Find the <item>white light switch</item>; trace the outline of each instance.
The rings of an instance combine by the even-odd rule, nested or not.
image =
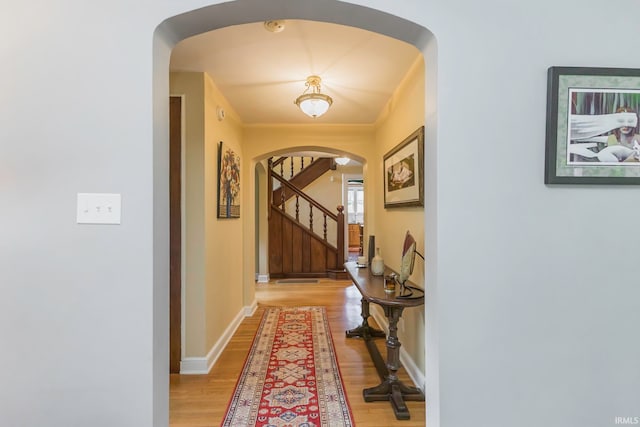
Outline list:
[[[110,193],[77,193],[77,223],[82,224],[121,224],[121,195]]]

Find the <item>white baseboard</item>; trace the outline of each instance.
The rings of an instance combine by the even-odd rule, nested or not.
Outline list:
[[[425,390],[425,375],[418,367],[413,359],[402,346],[400,349],[400,361],[403,367],[417,388],[418,387],[424,394]],[[370,310],[371,315],[379,326],[388,334],[388,320],[384,315],[381,308],[372,304]]]
[[[243,308],[234,318],[217,342],[213,346],[206,357],[188,357],[183,359],[180,364],[180,374],[190,375],[207,374],[215,363],[224,350],[237,329],[240,325],[244,317],[252,316],[257,308],[257,299],[252,304]]]
[[[260,283],[268,283],[270,279],[268,274],[257,274],[257,282]]]
[[[207,357],[187,357],[180,361],[180,374],[190,375],[203,374],[208,374],[207,361]]]
[[[257,299],[253,299],[255,300],[248,306],[245,306],[244,309],[245,317],[250,317],[254,314],[257,309],[258,306]]]

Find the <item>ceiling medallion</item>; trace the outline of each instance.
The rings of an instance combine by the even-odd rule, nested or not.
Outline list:
[[[264,24],[265,29],[270,32],[274,33],[278,33],[284,30],[285,26],[285,21],[283,20],[271,20],[269,21],[265,21]]]

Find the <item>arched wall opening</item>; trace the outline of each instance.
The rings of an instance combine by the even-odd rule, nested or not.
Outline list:
[[[240,0],[208,6],[171,17],[158,26],[154,35],[153,92],[153,108],[154,252],[153,256],[154,268],[154,347],[153,362],[154,392],[154,425],[168,425],[168,325],[168,273],[167,269],[169,216],[168,207],[168,119],[167,102],[169,91],[169,62],[171,51],[177,42],[191,36],[232,25],[276,19],[303,19],[329,22],[356,27],[386,35],[413,45],[422,53],[426,63],[425,84],[425,201],[425,255],[430,261],[430,268],[425,271],[430,297],[425,307],[425,343],[429,351],[425,361],[425,371],[429,372],[425,391],[429,396],[428,424],[437,426],[439,411],[437,332],[437,256],[435,252],[437,237],[437,195],[436,191],[437,163],[436,137],[437,127],[437,95],[436,90],[437,50],[435,38],[429,30],[410,21],[374,9],[338,1],[319,2],[312,0]],[[243,234],[243,259],[247,260],[241,273],[246,302],[252,298],[255,269],[255,233],[248,232]],[[250,179],[245,180],[251,187],[255,187],[256,156],[248,156],[244,159],[253,159],[249,167]],[[253,215],[243,221],[245,230],[253,230],[255,226]],[[255,188],[249,188],[243,197],[244,202],[255,198]]]
[[[255,274],[258,282],[267,282],[270,276],[267,259],[268,243],[268,232],[267,234],[269,209],[268,179],[271,179],[266,163],[269,158],[276,158],[292,154],[296,155],[300,153],[314,153],[321,157],[345,156],[351,159],[359,165],[355,167],[337,166],[337,171],[326,172],[323,176],[330,175],[332,185],[339,185],[340,190],[339,199],[333,193],[334,204],[324,204],[331,212],[339,205],[344,205],[343,195],[344,185],[341,178],[343,172],[355,169],[359,171],[359,175],[363,176],[367,161],[366,157],[346,150],[329,146],[292,146],[257,154],[251,159],[250,169],[255,173],[255,177],[250,178],[255,184],[254,190],[256,202],[261,204],[254,209],[257,216],[253,221],[256,225],[255,234],[256,238],[255,263],[256,267]],[[345,220],[344,228],[345,236],[348,230],[348,225]],[[348,251],[348,242],[345,238],[345,255]],[[321,200],[316,195],[310,194],[316,200]]]

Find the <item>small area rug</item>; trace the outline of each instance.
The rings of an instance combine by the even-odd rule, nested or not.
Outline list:
[[[354,426],[351,411],[344,388],[324,307],[266,308],[221,426],[304,427],[329,426],[333,427]]]

